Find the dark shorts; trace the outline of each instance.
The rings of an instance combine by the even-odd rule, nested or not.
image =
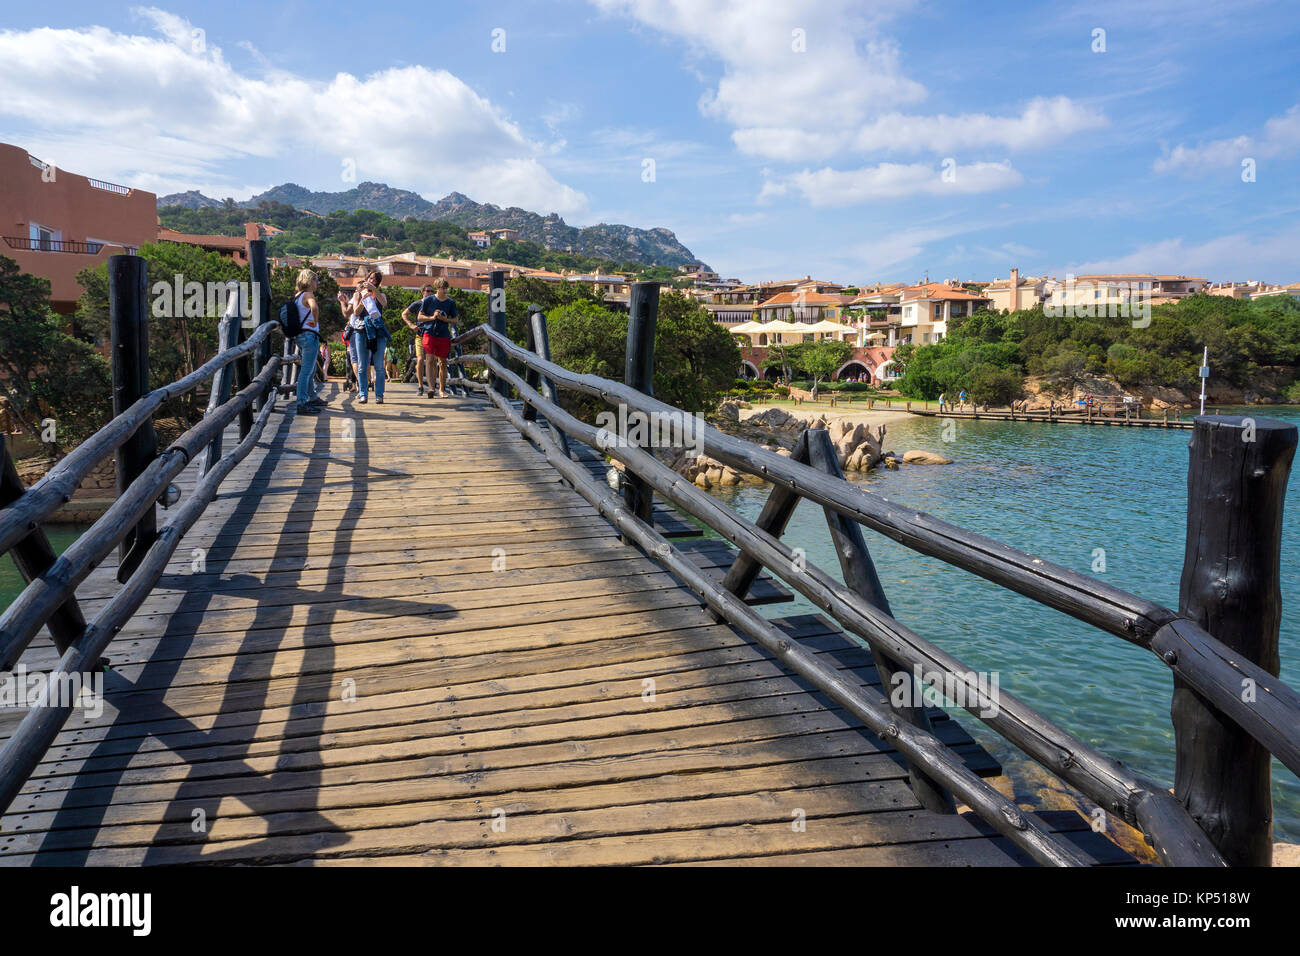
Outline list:
[[[448,358],[450,353],[451,339],[447,337],[434,336],[426,333],[423,337],[423,347],[426,354],[435,356],[444,359]]]

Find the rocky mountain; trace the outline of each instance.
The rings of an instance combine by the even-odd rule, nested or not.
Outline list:
[[[557,214],[542,215],[517,207],[502,208],[493,204],[481,204],[458,192],[453,192],[434,204],[430,218],[449,221],[470,229],[511,228],[519,231],[521,238],[538,242],[552,249],[574,252],[592,257],[636,261],[665,266],[693,265],[699,262],[690,250],[678,241],[674,233],[664,228],[642,229],[619,224],[601,224],[583,228],[570,226]]]
[[[159,208],[166,206],[180,206],[191,209],[212,208],[219,208],[223,205],[221,201],[210,198],[195,190],[191,190],[186,192],[170,194],[159,198],[157,203]]]
[[[598,258],[674,267],[684,265],[703,264],[680,242],[672,231],[664,228],[643,229],[619,224],[601,224],[583,228],[570,226],[557,214],[542,215],[519,207],[508,207],[479,203],[456,191],[433,203],[411,191],[394,188],[382,183],[364,182],[350,190],[339,192],[315,192],[293,183],[281,184],[238,205],[252,209],[262,202],[279,202],[325,215],[338,209],[349,212],[367,208],[400,219],[446,220],[467,229],[511,228],[518,231],[522,239],[534,241],[554,250],[567,251]],[[158,206],[179,205],[189,208],[218,207],[223,203],[193,191],[159,197]]]

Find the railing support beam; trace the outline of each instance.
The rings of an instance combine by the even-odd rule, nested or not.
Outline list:
[[[114,417],[121,415],[137,401],[149,393],[148,286],[147,261],[139,256],[117,255],[109,258],[108,269]],[[116,451],[116,490],[120,498],[157,455],[157,439],[151,414]],[[121,542],[118,581],[126,582],[157,536],[157,508],[150,508]]]
[[[1276,677],[1280,671],[1279,630],[1281,615],[1280,570],[1281,521],[1288,477],[1297,446],[1297,426],[1279,421],[1220,416],[1197,417],[1190,446],[1186,548],[1180,588],[1180,615],[1193,620],[1234,652]],[[1272,811],[1269,750],[1175,675],[1172,708],[1176,753],[1175,793],[1230,865],[1270,866],[1272,856]],[[1253,700],[1252,687],[1242,686],[1242,701]]]
[[[799,495],[787,488],[775,484],[772,489],[756,522],[756,527],[777,539],[781,537],[800,499]],[[723,588],[742,600],[746,598],[750,589],[762,570],[762,564],[743,551],[738,551],[722,583]],[[791,451],[790,459],[801,464],[810,464],[808,431],[804,430]]]
[[[489,325],[495,331],[504,336],[508,335],[507,328],[505,272],[501,270],[492,270],[489,279]],[[509,385],[494,375],[491,386],[496,393],[504,398],[509,398]],[[503,364],[507,361],[504,351],[493,342],[489,347],[493,359]]]
[[[265,240],[257,239],[248,241],[248,252],[251,287],[249,300],[253,310],[251,325],[259,326],[276,320],[273,311],[269,260]],[[256,376],[271,358],[271,342],[269,336],[263,340],[257,351],[253,364],[252,375]],[[264,394],[255,405],[259,411],[267,398]],[[252,409],[249,409],[249,416],[251,428]],[[241,438],[248,433],[241,428]],[[298,374],[302,374],[304,370],[300,365]]]
[[[630,294],[624,382],[630,387],[649,396],[653,396],[654,355],[660,285],[657,281],[632,283]],[[649,484],[640,477],[629,473],[623,488],[625,501],[630,511],[648,525],[652,524],[653,493]]]
[[[43,528],[37,524],[30,533],[13,547],[10,553],[19,572],[27,584],[44,574],[55,562],[56,556]],[[85,630],[86,622],[75,594],[70,597],[51,614],[46,623],[54,642],[60,653],[65,652],[73,641]],[[0,508],[7,507],[20,499],[26,491],[8,448],[7,436],[0,434]]]
[[[529,305],[528,348],[545,361],[550,362],[549,335],[546,314],[539,305]],[[527,384],[536,389],[550,402],[559,405],[559,395],[554,383],[549,378],[530,368],[526,377]],[[552,430],[563,454],[569,458],[570,453],[566,434],[552,425]],[[529,405],[527,409],[536,415],[536,409]]]
[[[224,352],[235,346],[238,342],[241,318],[238,297],[233,297],[220,323],[219,328],[218,353]],[[211,415],[230,398],[233,373],[232,365],[226,365],[216,372],[212,382],[207,414]],[[218,432],[205,450],[200,469],[200,474],[205,474],[222,458],[223,436]]]
[[[829,508],[824,508],[825,516],[846,586],[873,607],[890,617],[894,616],[883,589],[859,524]],[[916,679],[894,659],[873,646],[872,653],[885,695],[894,714],[914,727],[929,733],[933,731]],[[911,789],[923,807],[937,813],[950,814],[955,812],[952,797],[921,769],[908,761]],[[840,480],[844,478],[835,447],[825,429],[807,429],[809,462],[812,467]],[[900,702],[896,695],[899,690],[907,694]]]

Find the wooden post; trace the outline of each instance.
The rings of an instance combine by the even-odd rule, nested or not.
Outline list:
[[[541,306],[531,303],[528,307],[528,320],[526,328],[526,348],[533,353],[537,352],[533,322],[533,316],[541,311]],[[540,374],[531,367],[526,367],[524,371],[525,382],[530,388],[540,392]],[[532,405],[525,403],[523,411],[524,421],[537,421],[537,409]]]
[[[502,270],[494,270],[490,273],[489,310],[489,321],[492,329],[502,335],[507,335],[507,326],[505,281],[506,273]],[[509,399],[509,385],[493,374],[491,381],[491,388],[504,398]],[[505,365],[506,359],[504,351],[493,342],[489,349],[492,359]]]
[[[543,361],[551,362],[547,321],[545,313],[540,306],[529,306],[529,346]],[[547,400],[558,405],[559,401],[558,391],[554,383],[549,377],[540,375],[540,391]],[[566,435],[562,430],[551,428],[561,451],[566,457],[571,457]]]
[[[1197,623],[1233,651],[1273,675],[1279,674],[1280,576],[1281,523],[1287,482],[1297,443],[1297,426],[1282,421],[1224,416],[1197,416],[1190,443],[1186,551],[1180,586],[1180,614]],[[1175,734],[1176,758],[1175,793],[1230,865],[1270,866],[1272,856],[1272,807],[1270,789],[1270,754],[1244,731],[1175,676],[1171,713]]]
[[[114,417],[121,414],[149,391],[148,298],[147,260],[138,256],[116,255],[109,258],[108,269]],[[115,454],[117,494],[119,498],[157,455],[157,438],[150,415],[131,437],[118,448]],[[148,511],[120,543],[118,580],[125,583],[157,537],[157,517],[155,508]]]
[[[660,286],[659,282],[638,282],[631,285],[624,379],[625,384],[648,395],[653,395],[654,349],[657,325],[657,315]],[[629,509],[647,525],[651,524],[653,493],[648,483],[636,475],[628,474],[624,487],[624,497]]]
[[[251,286],[250,302],[253,312],[251,325],[258,326],[277,320],[273,312],[270,272],[265,240],[257,239],[248,241],[248,251]],[[257,375],[271,357],[271,341],[269,335],[258,348],[251,373]],[[308,356],[302,356],[302,362],[298,367],[298,376],[314,373],[314,366],[310,364]],[[260,396],[255,408],[259,411],[267,399],[269,392]]]
[[[826,507],[825,514],[846,586],[872,606],[892,617],[892,612],[872,560],[859,524]],[[872,652],[885,697],[889,699],[893,713],[908,724],[928,732],[932,730],[917,680],[895,661],[873,648]],[[955,813],[952,797],[928,776],[909,761],[908,765],[913,793],[925,808],[938,813]],[[810,466],[842,480],[843,475],[835,447],[826,429],[806,430]],[[901,673],[898,683],[909,687],[911,693],[907,701],[899,705],[895,699],[895,673]]]
[[[800,499],[794,492],[780,485],[774,485],[756,522],[755,526],[776,538],[781,537]],[[742,552],[737,554],[722,582],[722,587],[743,601],[763,567],[758,562]],[[790,455],[790,461],[805,465],[810,463],[808,433],[807,428],[800,435]],[[715,614],[715,618],[720,621],[724,619],[722,615]]]
[[[238,340],[241,320],[238,297],[234,297],[219,325],[219,353],[234,347]],[[233,369],[231,364],[226,364],[213,377],[207,412],[211,414],[229,399],[231,392],[231,384]],[[222,458],[223,437],[222,433],[217,433],[205,450],[205,456],[200,466],[200,472],[205,475]],[[287,370],[293,366],[285,366]]]
[[[44,530],[33,522],[32,531],[9,551],[24,581],[28,583],[46,572],[55,562],[56,556]],[[61,655],[86,630],[86,622],[74,593],[51,614],[46,623],[55,644]],[[26,490],[15,466],[7,444],[7,436],[0,434],[0,508],[7,507],[22,497]]]

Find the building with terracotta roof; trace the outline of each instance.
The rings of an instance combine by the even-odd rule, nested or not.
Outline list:
[[[996,279],[984,288],[984,295],[989,299],[989,307],[997,310],[1016,311],[1022,309],[1030,309],[1043,303],[1048,296],[1053,280],[1046,277],[1021,276],[1017,268],[1011,268],[1008,279]]]
[[[1253,300],[1262,299],[1277,296],[1288,295],[1300,301],[1300,282],[1284,285],[1277,285],[1264,288],[1254,293],[1249,297]]]
[[[816,292],[802,286],[792,291],[780,292],[761,302],[756,311],[755,319],[761,323],[776,320],[812,323],[822,320],[838,321],[844,309],[844,300],[840,295]]]
[[[986,306],[989,300],[984,296],[971,293],[947,283],[924,283],[905,288],[900,297],[899,335],[902,343],[929,344],[940,341],[947,334],[949,321],[954,318],[967,316]]]
[[[247,265],[248,261],[246,241],[245,237],[237,237],[216,235],[186,234],[167,228],[157,227],[157,241],[169,241],[198,247],[206,251],[227,255],[240,265]]]
[[[20,147],[0,143],[0,213],[5,217],[0,227],[0,253],[16,261],[22,271],[50,281],[52,309],[62,314],[73,313],[83,290],[75,278],[81,270],[103,264],[111,254],[135,253],[142,244],[158,239],[157,196],[153,193],[93,179],[44,163]]]

